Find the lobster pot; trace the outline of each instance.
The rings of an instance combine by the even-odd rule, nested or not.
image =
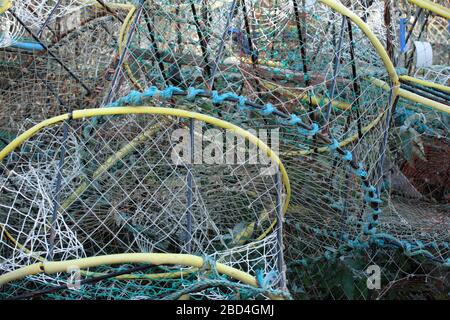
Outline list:
[[[163,253],[189,253],[204,256],[251,273],[261,269],[265,272],[276,271],[281,249],[277,232],[277,218],[286,208],[286,181],[277,164],[271,167],[271,157],[255,162],[252,145],[241,131],[234,132],[235,148],[243,158],[226,162],[226,157],[233,154],[233,149],[225,150],[225,137],[234,135],[215,123],[214,118],[195,120],[198,115],[188,112],[179,116],[164,108],[134,108],[139,114],[145,109],[149,114],[104,115],[80,119],[68,119],[50,126],[43,125],[42,129],[7,156],[2,162],[0,218],[1,234],[1,271],[7,272],[43,259],[62,260],[111,254],[142,252]],[[105,111],[114,113],[114,107]],[[264,148],[266,156],[271,152]]]
[[[0,121],[0,134],[15,136],[23,125],[25,120],[41,121],[49,117],[61,114],[71,108],[95,107],[99,106],[108,88],[117,61],[115,51],[119,25],[112,16],[107,17],[90,14],[79,25],[53,38],[48,45],[49,50],[57,57],[59,61],[52,57],[48,52],[41,50],[30,51],[15,47],[0,49],[0,108],[1,112]],[[21,40],[27,43],[35,43],[28,40]],[[26,33],[27,38],[32,37]]]
[[[40,30],[44,25],[45,23],[49,23],[55,20],[66,16],[78,10],[82,7],[89,5],[90,1],[76,0],[64,0],[60,1],[48,0],[40,1],[42,0],[23,0],[19,1],[13,1],[13,9],[19,18],[28,26],[34,29]]]

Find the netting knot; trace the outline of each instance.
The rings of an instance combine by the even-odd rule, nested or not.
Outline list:
[[[217,270],[216,265],[216,261],[214,261],[211,257],[207,256],[203,256],[203,264],[199,271],[203,273],[207,273],[210,271],[214,277],[220,277]]]

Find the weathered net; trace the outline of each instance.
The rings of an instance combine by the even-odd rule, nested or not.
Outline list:
[[[13,270],[41,259],[64,260],[75,258],[130,252],[152,252],[195,253],[254,274],[259,270],[269,273],[276,272],[280,278],[283,272],[277,272],[281,249],[274,228],[278,212],[282,207],[284,189],[278,181],[277,166],[272,167],[268,157],[260,153],[261,165],[248,156],[235,164],[209,162],[204,165],[193,166],[186,161],[186,150],[182,149],[181,156],[173,151],[180,138],[187,139],[185,126],[190,124],[181,118],[137,115],[119,118],[109,117],[95,118],[92,123],[74,120],[44,130],[21,146],[20,150],[8,156],[12,160],[4,163],[2,180],[1,223],[3,243],[1,259],[3,271]],[[209,125],[194,124],[196,133],[212,141],[210,146],[198,151],[205,157],[223,145],[216,145],[215,137],[220,131],[206,131]],[[245,140],[242,136],[238,147],[245,149]]]
[[[170,159],[170,131],[190,125],[184,120],[152,116],[100,117],[87,121],[71,120],[65,140],[63,125],[45,129],[8,157],[10,168],[2,176],[4,188],[12,194],[4,200],[4,233],[11,227],[20,241],[3,240],[9,271],[33,262],[32,253],[59,254],[57,260],[122,252],[184,252],[186,203],[186,176],[196,176],[205,186],[206,193],[191,193],[198,218],[198,233],[191,250],[253,274],[258,270],[282,272],[280,253],[285,253],[288,280],[287,287],[296,298],[373,298],[366,284],[368,266],[377,265],[383,269],[383,290],[376,292],[378,299],[405,294],[402,290],[411,274],[430,276],[440,286],[449,282],[439,280],[449,262],[448,213],[448,113],[442,112],[449,103],[447,94],[402,79],[401,89],[439,103],[440,111],[418,102],[396,97],[396,74],[391,59],[419,78],[447,85],[446,66],[414,69],[414,52],[398,55],[398,16],[413,16],[415,9],[406,3],[367,1],[326,1],[173,1],[135,2],[132,7],[106,1],[82,10],[89,12],[81,27],[55,39],[50,49],[76,77],[46,52],[3,50],[1,59],[8,62],[2,72],[15,74],[14,80],[2,89],[2,104],[7,111],[1,124],[10,138],[27,115],[35,122],[69,109],[151,105],[188,110],[222,119],[249,131],[262,128],[261,138],[271,130],[278,130],[277,154],[286,168],[292,190],[284,230],[285,249],[280,251],[280,240],[275,232],[264,233],[275,219],[277,179],[258,175],[258,166],[249,170],[248,165],[174,166]],[[445,64],[445,43],[449,37],[441,18],[430,16],[425,37],[420,19],[412,36],[432,42],[441,63]],[[50,244],[44,221],[51,215],[56,202],[67,215],[67,220],[57,220],[58,229],[52,231],[60,242]],[[67,144],[61,191],[55,192],[61,148]],[[130,151],[126,146],[137,142],[150,129],[152,137]],[[29,252],[19,249],[22,242],[36,248]],[[124,148],[129,151],[123,158],[113,157]],[[38,225],[44,228],[30,235],[29,228]],[[238,171],[238,180],[229,180]],[[40,105],[41,112],[30,111]],[[149,171],[155,177],[147,181]],[[10,184],[22,186],[17,191]]]
[[[18,48],[5,48],[0,51],[2,66],[0,71],[3,76],[0,85],[2,112],[0,123],[0,128],[4,134],[14,135],[21,126],[20,122],[24,119],[42,120],[48,117],[59,114],[70,109],[99,106],[105,87],[112,75],[116,62],[115,53],[117,45],[117,38],[119,25],[116,24],[114,18],[86,12],[80,26],[75,26],[61,29],[59,35],[47,46],[53,55],[41,50],[32,52]],[[58,57],[58,62],[54,57]]]
[[[31,0],[22,0],[18,1],[12,0],[4,1],[0,5],[4,5],[9,1],[11,8],[0,16],[0,47],[7,47],[15,44],[21,41],[22,36],[26,33],[26,28],[30,28],[40,35],[45,31],[52,30],[48,25],[56,20],[61,19],[78,10],[83,7],[88,6],[92,2],[83,0]],[[68,24],[73,23],[73,21],[64,21]],[[23,22],[26,26],[24,28]]]
[[[59,262],[43,262],[38,264],[30,265],[29,268],[38,268],[34,275],[30,275],[25,278],[19,276],[9,283],[0,279],[2,285],[0,295],[4,299],[27,299],[31,298],[65,300],[82,300],[91,299],[114,300],[160,300],[186,299],[199,300],[250,299],[289,298],[289,293],[275,289],[273,278],[264,278],[261,272],[255,278],[239,270],[219,263],[209,259],[186,255],[140,253],[103,256],[89,259],[67,260]]]
[[[12,1],[13,5],[12,8],[18,17],[30,27],[38,29],[45,27],[45,24],[65,16],[77,10],[83,6],[89,5],[90,1],[78,0],[46,0],[42,1],[38,0],[23,0],[19,1]]]

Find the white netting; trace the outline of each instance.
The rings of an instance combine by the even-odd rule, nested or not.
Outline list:
[[[4,12],[6,13],[0,14],[0,48],[10,46],[15,40],[19,38],[23,35],[25,30],[17,23],[9,12]]]
[[[38,53],[32,54],[24,50],[16,51],[5,49],[0,51],[2,63],[0,71],[4,76],[0,81],[1,102],[4,107],[1,117],[0,126],[3,130],[13,133],[17,131],[21,119],[28,118],[39,120],[50,116],[59,114],[68,108],[94,107],[99,105],[105,88],[112,76],[117,60],[115,52],[119,26],[112,17],[105,17],[93,15],[87,15],[82,26],[76,27],[61,33],[49,47],[52,53],[61,59],[59,63],[51,55]],[[73,74],[69,75],[68,70]]]
[[[224,164],[189,165],[173,151],[178,141],[173,139],[173,130],[181,130],[187,124],[180,119],[161,117],[128,116],[122,119],[100,118],[101,125],[90,126],[87,122],[71,121],[67,139],[62,142],[63,125],[47,129],[23,145],[20,151],[9,156],[12,162],[5,163],[1,186],[3,196],[0,207],[2,236],[6,241],[2,247],[2,270],[6,271],[52,255],[55,260],[129,252],[154,252],[191,253],[212,257],[216,260],[252,273],[259,269],[265,272],[276,271],[279,255],[279,247],[271,225],[276,219],[278,187],[276,172],[270,173],[264,165],[252,164],[251,156],[238,165]],[[62,144],[65,148],[60,190],[56,191],[60,154]],[[55,209],[55,199],[60,199],[60,209]]]
[[[80,7],[85,6],[93,1],[77,0],[21,0],[19,1],[13,1],[13,9],[20,19],[30,27],[40,29],[46,21],[51,22],[56,19],[61,18],[79,9]]]

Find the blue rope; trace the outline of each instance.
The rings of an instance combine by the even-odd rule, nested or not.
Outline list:
[[[128,96],[127,95],[128,101],[126,101],[130,104],[138,105],[142,104],[142,95],[140,92],[136,91],[131,91]]]

